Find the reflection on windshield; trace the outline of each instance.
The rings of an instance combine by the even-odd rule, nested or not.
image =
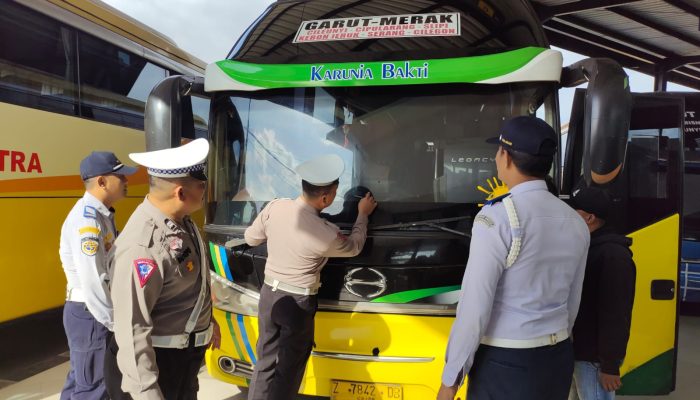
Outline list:
[[[483,201],[484,196],[476,187],[497,174],[493,158],[497,147],[486,143],[485,139],[496,135],[504,120],[537,109],[548,90],[542,90],[542,84],[510,84],[506,85],[429,85],[396,87],[326,88],[307,88],[276,90],[254,93],[247,97],[228,96],[215,99],[214,111],[215,153],[212,169],[213,195],[210,211],[215,223],[225,225],[248,225],[266,202],[278,198],[294,198],[300,194],[300,179],[293,170],[301,162],[323,154],[337,154],[345,161],[345,171],[341,177],[336,200],[325,212],[330,221],[341,223],[355,220],[357,200],[370,190],[380,203],[374,222],[383,224],[466,215],[467,208],[454,205],[472,205]]]

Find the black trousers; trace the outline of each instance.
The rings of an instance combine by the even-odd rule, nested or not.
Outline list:
[[[512,349],[481,345],[476,352],[474,362],[469,374],[467,399],[472,400],[567,400],[572,380],[574,363],[572,342],[568,339],[553,346],[548,346],[529,349]]]
[[[166,400],[196,400],[199,387],[197,375],[203,362],[205,353],[208,346],[193,347],[191,344],[189,348],[181,349],[155,348],[156,362],[159,371],[158,378],[158,384]],[[118,367],[116,357],[118,347],[112,333],[107,350],[105,360],[105,383],[111,400],[130,400],[131,396],[121,390],[122,375]],[[192,336],[189,343],[195,343]]]
[[[259,307],[259,336],[257,344],[257,350],[258,360],[256,364],[248,395],[248,400],[287,400],[292,399],[299,389],[303,376],[308,358],[312,350],[314,331],[314,318],[317,308],[317,297],[292,294],[278,290],[274,291],[267,285],[263,285],[260,296]]]

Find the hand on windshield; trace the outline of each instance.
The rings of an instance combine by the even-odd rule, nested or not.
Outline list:
[[[373,213],[373,212],[377,206],[377,203],[373,196],[370,192],[367,192],[363,198],[359,201],[358,206],[358,213],[368,216]]]

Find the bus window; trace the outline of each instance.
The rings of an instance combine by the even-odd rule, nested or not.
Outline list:
[[[80,74],[81,116],[109,123],[114,123],[139,129],[143,129],[143,115],[146,99],[151,90],[156,84],[167,76],[167,71],[163,68],[147,61],[143,58],[99,39],[80,33],[78,46]]]
[[[0,12],[0,101],[71,115],[75,114],[76,87],[75,82],[75,61],[74,31],[45,16],[11,2],[3,2]]]
[[[194,122],[195,134],[196,138],[202,137],[206,138],[207,134],[209,115],[210,100],[209,99],[192,96],[191,100]]]
[[[343,211],[352,199],[354,191],[369,188],[382,203],[384,214],[374,218],[385,222],[452,217],[455,209],[467,214],[471,209],[463,204],[475,206],[485,197],[478,187],[497,174],[494,160],[496,146],[486,143],[486,139],[496,135],[503,121],[515,115],[526,115],[536,110],[549,92],[541,89],[541,84],[524,83],[498,86],[457,85],[415,86],[384,88],[298,88],[234,95],[217,100],[213,114],[213,140],[218,151],[212,178],[215,204],[210,211],[214,224],[248,225],[261,205],[275,198],[298,196],[299,184],[294,168],[302,161],[324,153],[335,153],[344,160],[346,168],[341,178],[336,201],[326,211],[334,217],[345,218]],[[338,223],[350,223],[355,220],[336,219]],[[249,206],[259,207],[251,212],[246,211]]]
[[[622,222],[626,232],[632,232],[679,212],[680,208],[680,193],[681,177],[680,164],[681,156],[680,151],[681,103],[660,97],[637,95],[635,99],[629,134],[625,172],[629,205],[624,208],[627,213],[626,220]]]

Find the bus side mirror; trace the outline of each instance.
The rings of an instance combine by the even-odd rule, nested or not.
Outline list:
[[[606,184],[614,180],[619,174],[622,169],[625,157],[632,107],[632,98],[627,75],[618,63],[609,59],[586,59],[565,68],[562,75],[562,86],[573,87],[588,81],[589,83],[585,98],[583,129],[584,136],[583,157],[583,176],[587,183]]]
[[[194,121],[190,96],[194,94],[204,94],[203,77],[193,77],[177,75],[166,78],[157,84],[149,95],[145,110],[145,124],[146,146],[147,151],[158,150],[180,146],[182,138],[194,138]]]

